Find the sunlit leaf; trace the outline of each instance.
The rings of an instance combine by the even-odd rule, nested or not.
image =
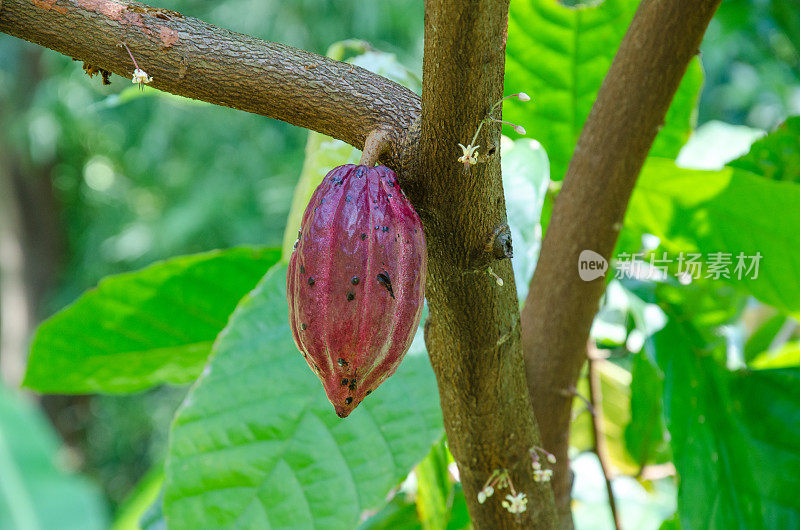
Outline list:
[[[527,103],[510,100],[504,107],[504,117],[514,123],[524,125],[530,136],[541,142],[550,158],[553,180],[562,180],[582,127],[617,49],[639,3],[635,0],[608,0],[578,7],[568,7],[552,0],[514,0],[510,6],[506,64],[506,94],[525,92],[533,99]],[[699,62],[695,60],[691,64],[666,117],[665,123],[651,150],[652,155],[674,158],[688,137],[693,122],[692,113],[696,103],[702,78]]]
[[[41,392],[62,393],[131,392],[164,383],[180,384],[192,381],[201,373],[216,335],[223,329],[237,303],[279,258],[278,249],[239,248],[175,258],[157,263],[139,271],[108,277],[72,304],[42,324],[34,337],[24,385]]]
[[[651,157],[645,165],[631,199],[625,222],[626,228],[649,233],[660,237],[662,247],[658,251],[665,250],[676,263],[680,252],[701,254],[707,266],[700,272],[704,278],[710,274],[707,264],[712,253],[722,253],[730,263],[727,274],[710,280],[726,283],[788,313],[800,311],[800,263],[794,250],[800,247],[800,185],[789,182],[775,182],[741,169],[727,168],[717,171],[700,171],[678,168],[672,161]],[[750,267],[758,263],[758,276]]]

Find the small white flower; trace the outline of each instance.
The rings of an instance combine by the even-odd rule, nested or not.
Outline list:
[[[153,80],[143,69],[136,68],[133,73],[132,78],[132,84],[139,84],[142,89],[144,84],[149,84]]]
[[[536,461],[533,461],[532,466],[534,470],[539,470],[541,469],[541,465],[539,461],[538,460],[534,460]]]
[[[465,164],[474,165],[477,163],[478,155],[477,149],[481,146],[477,145],[475,146],[471,145],[465,146],[459,143],[459,147],[461,147],[462,151],[462,156],[458,158],[458,161]]]
[[[520,101],[525,102],[530,101],[530,99],[531,99],[529,95],[523,92],[520,92],[517,96]]]
[[[547,458],[547,459],[550,464],[554,464],[557,462],[556,457],[552,454],[548,453]]]
[[[483,504],[486,500],[488,498],[492,496],[494,492],[494,488],[491,486],[487,486],[478,493],[477,497],[480,504]]]
[[[515,124],[514,129],[517,133],[521,135],[525,135],[526,133],[526,132],[525,128],[520,125],[516,125]]]
[[[533,478],[535,482],[550,482],[553,473],[551,469],[545,469],[543,470],[539,469],[535,469]]]
[[[528,501],[527,496],[523,493],[519,493],[515,495],[510,494],[506,495],[506,500],[502,501],[502,506],[511,513],[517,514],[526,511],[526,506]]]

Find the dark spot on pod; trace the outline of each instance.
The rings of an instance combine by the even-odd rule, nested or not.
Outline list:
[[[368,390],[365,395],[370,395],[372,392],[372,390]]]
[[[360,281],[358,276],[355,276],[351,278],[351,283],[354,285],[358,285],[359,281]]]
[[[373,199],[372,203],[373,201],[373,203],[377,203],[377,199]]]
[[[377,225],[374,226],[375,230],[379,230],[381,228]]]
[[[346,196],[346,202],[349,202],[347,203],[351,202],[351,196],[347,195],[349,196]]]
[[[315,213],[318,209],[316,206],[314,209],[314,211]]]
[[[338,366],[342,367],[348,365],[348,362],[343,358],[338,358],[337,361]]]
[[[301,264],[300,267],[300,272],[301,274],[305,274],[305,269],[304,265]]]
[[[308,283],[311,287],[312,286],[315,284],[315,279],[313,276],[308,278]]]
[[[382,226],[382,231],[384,232],[388,232],[389,230],[388,226],[384,226],[383,228]]]
[[[392,198],[394,196],[392,194],[388,194],[388,198]]]
[[[365,166],[359,166],[356,170],[356,175],[354,175],[358,178],[363,177],[364,171],[366,170]]]
[[[350,391],[354,391],[356,389],[356,385],[355,380],[351,380],[351,381],[348,388],[349,388]]]
[[[387,273],[385,271],[377,274],[377,280],[383,287],[387,289],[392,299],[396,298],[393,293],[393,289],[391,283],[391,281]]]
[[[323,198],[320,199],[320,204],[324,204],[325,199]]]
[[[345,378],[344,377],[341,381],[341,386],[347,386],[349,382],[349,379]]]
[[[350,404],[352,403],[353,399],[352,397],[348,397],[345,399],[345,403],[349,405]]]
[[[301,323],[300,329],[303,330],[307,329],[307,325],[305,323]]]
[[[346,296],[346,297],[348,301],[352,301],[355,297],[355,295],[353,291],[349,291]]]
[[[414,233],[417,233],[419,231],[416,229],[414,229]]]
[[[367,234],[366,233],[362,233],[361,235],[361,239],[364,240],[365,240]]]

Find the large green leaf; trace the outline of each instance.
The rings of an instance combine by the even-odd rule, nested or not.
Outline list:
[[[732,372],[720,365],[710,353],[710,348],[700,334],[679,311],[670,313],[670,323],[654,337],[656,359],[664,374],[665,410],[674,456],[674,462],[680,477],[679,511],[682,527],[718,529],[781,529],[800,527],[800,499],[796,492],[796,478],[800,473],[800,370],[794,369]]]
[[[364,510],[380,506],[391,488],[400,482],[443,433],[435,380],[423,348],[420,333],[398,372],[361,404],[348,418],[341,420],[335,414],[320,384],[294,346],[287,319],[286,266],[276,265],[255,290],[244,299],[214,346],[214,356],[177,414],[172,429],[167,468],[167,484],[164,508],[170,528],[290,527],[295,528],[354,528]]]
[[[741,169],[727,168],[717,171],[701,171],[678,168],[672,161],[650,157],[645,165],[631,200],[625,221],[626,229],[652,233],[660,238],[663,249],[672,253],[672,258],[677,259],[679,252],[698,252],[706,255],[719,252],[731,254],[730,278],[720,280],[786,312],[797,312],[800,308],[800,260],[794,250],[800,247],[800,185],[769,180]],[[747,256],[761,255],[757,278],[753,279],[753,274],[734,274],[739,252]]]
[[[45,418],[31,405],[14,395],[0,384],[0,530],[89,530],[106,528],[106,515],[100,490],[80,476],[68,474],[57,465],[58,443],[57,437]]]
[[[278,249],[238,248],[176,258],[157,263],[139,271],[106,278],[71,305],[42,324],[35,335],[24,385],[41,392],[62,393],[131,392],[164,383],[186,383],[196,378],[202,370],[216,335],[223,329],[236,304],[280,257]]]
[[[525,126],[529,134],[541,142],[550,158],[553,180],[562,180],[581,130],[619,45],[638,5],[638,0],[608,0],[588,6],[568,7],[554,0],[513,0],[510,8],[506,62],[506,93],[527,92],[533,99],[526,104],[511,99],[503,108],[506,119]],[[692,112],[696,103],[702,78],[699,62],[695,60],[691,64],[666,117],[665,124],[651,150],[652,155],[674,158],[688,137],[692,123]]]

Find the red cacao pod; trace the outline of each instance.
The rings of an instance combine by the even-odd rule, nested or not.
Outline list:
[[[302,218],[300,233],[289,263],[287,285],[290,320],[294,340],[309,366],[320,379],[337,415],[344,418],[370,393],[394,373],[411,344],[419,323],[423,306],[427,251],[420,218],[401,190],[394,172],[383,166],[374,167],[345,165],[333,169],[314,192]]]

